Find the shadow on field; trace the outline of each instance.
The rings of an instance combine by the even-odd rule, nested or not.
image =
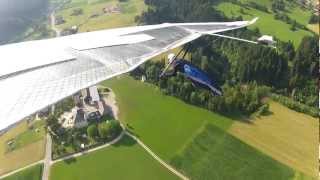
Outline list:
[[[124,136],[123,136],[121,140],[117,143],[112,145],[114,147],[120,147],[125,146],[129,147],[134,145],[138,143],[133,139],[130,137],[126,135]]]
[[[76,162],[77,161],[76,158],[70,157],[72,158],[66,159],[63,161],[67,164],[71,164]]]
[[[235,121],[236,121],[247,124],[251,125],[255,124],[253,123],[253,119],[248,116],[246,116],[240,113],[231,113],[227,114],[224,114],[224,116],[225,116]]]

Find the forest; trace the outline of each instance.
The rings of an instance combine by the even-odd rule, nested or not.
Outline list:
[[[163,59],[156,62],[150,62],[140,67],[130,74],[139,79],[144,74],[147,78],[148,82],[158,85],[162,92],[169,95],[175,96],[189,103],[217,112],[224,114],[240,113],[245,115],[249,115],[255,112],[263,113],[267,111],[266,97],[270,97],[292,109],[317,117],[319,113],[317,108],[318,104],[318,78],[319,56],[317,52],[319,48],[318,41],[319,38],[315,33],[314,36],[308,36],[304,37],[299,47],[295,48],[292,42],[284,42],[277,40],[277,49],[263,46],[258,46],[231,40],[213,37],[203,37],[191,43],[190,47],[190,61],[203,70],[210,76],[215,78],[219,85],[223,87],[224,95],[220,97],[213,96],[206,90],[195,88],[184,76],[180,75],[166,79],[159,79],[158,75],[162,70],[165,64],[165,60]],[[174,1],[168,0],[144,0],[149,8],[138,17],[136,17],[136,21],[141,24],[153,24],[167,22],[190,22],[242,20],[241,16],[230,19],[224,16],[223,12],[216,10],[212,7],[219,3],[219,0],[178,0]],[[254,40],[262,35],[259,29],[255,28],[254,30],[244,29],[226,33],[227,34],[233,36]],[[277,8],[277,12],[282,9]]]

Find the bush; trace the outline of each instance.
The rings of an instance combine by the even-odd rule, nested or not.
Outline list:
[[[111,121],[107,121],[104,123],[100,123],[98,127],[99,135],[103,140],[109,140],[115,137],[120,134],[121,130],[122,130],[120,124],[117,120],[109,120]]]
[[[104,139],[104,140],[108,139],[111,133],[111,128],[110,123],[101,123],[100,125],[99,123],[98,129],[100,138]]]
[[[298,112],[304,113],[314,117],[319,117],[319,109],[314,107],[311,107],[293,100],[287,97],[275,94],[272,94],[271,97],[274,100],[284,105],[289,108]]]
[[[267,115],[269,112],[269,104],[265,104],[259,108],[257,112],[258,116],[260,116]]]
[[[318,16],[314,14],[310,17],[309,22],[309,24],[315,24],[319,23],[319,18],[320,20],[319,16]]]
[[[91,124],[93,125],[88,126],[87,131],[88,136],[92,139],[95,140],[98,136],[98,130],[96,125],[95,124]]]

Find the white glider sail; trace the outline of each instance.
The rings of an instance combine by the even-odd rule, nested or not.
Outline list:
[[[225,22],[219,23],[193,23],[165,24],[133,27],[99,31],[79,34],[52,39],[36,41],[25,42],[0,46],[0,55],[1,59],[0,72],[0,131],[30,115],[59,101],[83,89],[115,76],[131,71],[149,59],[176,47],[180,46],[196,39],[203,35],[217,33],[240,28],[247,26],[255,22],[256,19],[252,21]]]

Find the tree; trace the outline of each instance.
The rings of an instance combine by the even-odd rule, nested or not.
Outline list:
[[[277,10],[284,11],[285,9],[285,2],[282,0],[273,0],[272,5],[272,9],[275,13]]]
[[[297,29],[297,22],[294,20],[292,23],[291,27],[290,28],[291,31],[296,31]]]
[[[293,63],[293,67],[291,73],[291,79],[290,84],[292,88],[295,87],[303,87],[305,84],[307,82],[318,77],[319,58],[318,51],[319,50],[318,37],[314,37],[306,36],[308,37],[304,37],[297,50]]]
[[[98,137],[98,133],[97,126],[94,124],[92,124],[88,126],[87,131],[88,136],[92,139],[96,139]]]
[[[114,137],[118,135],[122,130],[121,126],[119,121],[115,120],[113,120],[109,122],[111,129],[111,136]]]
[[[313,13],[309,20],[309,24],[318,24],[319,22],[319,18],[320,20],[319,16],[318,16],[314,14]]]
[[[107,140],[115,137],[120,133],[122,129],[120,125],[119,121],[115,120],[109,120],[111,121],[107,121],[104,123],[99,124],[98,129],[99,135],[102,139]]]
[[[111,128],[112,128],[110,123],[101,123],[101,125],[100,123],[98,127],[99,135],[100,137],[105,140],[108,139],[111,133]],[[109,122],[108,120],[107,122]]]

